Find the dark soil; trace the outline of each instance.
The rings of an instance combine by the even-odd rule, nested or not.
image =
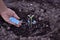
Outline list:
[[[0,25],[1,27],[0,27],[0,40],[59,40],[60,37],[60,31],[59,30],[60,30],[60,25],[59,24],[60,24],[60,8],[59,8],[59,2],[58,2],[59,0],[57,0],[57,2],[51,0],[51,1],[49,0],[44,1],[44,0],[15,0],[13,1],[13,0],[8,1],[8,0],[4,1],[9,9],[9,8],[15,11],[17,15],[21,18],[21,19],[18,20],[22,20],[24,22],[22,23],[21,27],[18,28],[12,25],[5,22],[0,16]],[[31,19],[28,17],[29,14],[30,16],[34,15],[34,17],[32,18],[32,21],[31,21]],[[32,25],[31,22],[33,22]],[[57,4],[57,5],[54,5]],[[56,3],[54,4],[54,3]],[[30,21],[28,22],[28,21]],[[36,21],[34,22],[34,21]],[[29,22],[30,22],[30,23]]]

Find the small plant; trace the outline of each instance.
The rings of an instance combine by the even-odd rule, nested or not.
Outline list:
[[[32,23],[34,15],[28,15],[29,19],[28,17],[28,25],[32,27]]]

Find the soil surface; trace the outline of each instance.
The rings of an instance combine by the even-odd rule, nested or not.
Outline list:
[[[12,25],[5,22],[2,18],[1,16],[0,19],[0,40],[60,40],[60,0],[52,0],[54,1],[50,0],[44,0],[46,1],[42,0],[13,0],[7,1],[9,0],[4,0],[5,3],[7,7],[15,11],[16,13],[21,19],[18,19],[24,22],[22,23],[21,27],[18,28]]]

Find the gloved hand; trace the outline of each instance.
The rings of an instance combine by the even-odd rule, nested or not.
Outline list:
[[[0,13],[2,14],[0,14],[5,21],[9,23],[18,27],[20,27],[21,23],[20,23],[16,25],[16,24],[11,22],[9,19],[9,18],[13,16],[14,17],[17,19],[20,19],[13,10],[12,10],[8,8],[4,11]]]

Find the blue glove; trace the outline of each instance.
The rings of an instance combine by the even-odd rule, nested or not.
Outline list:
[[[9,20],[14,23],[17,24],[19,24],[20,21],[13,17],[10,17]]]

